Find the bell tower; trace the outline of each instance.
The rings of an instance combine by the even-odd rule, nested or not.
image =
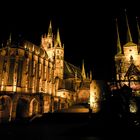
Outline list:
[[[47,53],[49,58],[52,58],[53,56],[53,50],[52,52],[53,44],[53,38],[52,27],[51,20],[49,26],[48,30],[48,34],[46,36],[46,34],[41,37],[41,46],[44,50],[45,48],[45,50]]]
[[[55,53],[54,51],[55,55],[55,77],[60,77],[58,78],[63,79],[64,64],[64,44],[62,45],[60,38],[59,28],[57,31],[57,35],[55,41],[54,40],[54,45]]]
[[[126,13],[126,9],[125,12],[126,27],[127,31],[127,39],[126,43],[122,46],[121,46],[119,34],[118,27],[117,23],[116,22],[117,39],[117,54],[115,56],[116,75],[116,80],[119,81],[118,87],[120,88],[121,87],[125,84],[127,85],[131,85],[129,83],[131,79],[136,80],[134,81],[138,80],[137,76],[135,76],[139,73],[140,69],[140,54],[138,50],[138,45],[134,43],[133,42],[133,41],[130,30]],[[132,69],[133,67],[133,71]]]
[[[62,45],[60,37],[59,29],[58,28],[56,38],[54,38],[52,30],[52,26],[51,21],[48,29],[48,33],[46,37],[46,33],[43,37],[42,35],[41,42],[41,47],[45,50],[48,55],[48,57],[51,63],[52,62],[54,66],[54,77],[60,77],[58,78],[63,79],[64,63],[64,44]]]

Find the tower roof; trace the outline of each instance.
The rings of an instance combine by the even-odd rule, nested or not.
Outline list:
[[[121,54],[122,52],[120,40],[118,27],[117,18],[116,20],[116,24],[117,36],[117,54]]]
[[[132,39],[132,38],[129,26],[128,21],[127,15],[126,12],[126,8],[125,10],[125,15],[127,28],[127,42],[133,42]]]
[[[140,76],[140,72],[136,66],[132,63],[128,69],[127,73],[126,71],[125,77],[129,76],[127,77],[129,77],[133,75],[135,75]]]
[[[84,65],[84,61],[83,59],[82,66],[82,73],[83,79],[86,79],[85,69]]]
[[[140,30],[138,22],[138,18],[136,17],[137,26],[138,36],[138,53],[140,50]]]
[[[65,79],[70,78],[75,78],[75,76],[80,79],[82,79],[81,70],[81,69],[73,65],[72,64],[65,61],[64,62],[64,77]]]
[[[124,47],[127,47],[136,46],[138,45],[132,42],[129,42],[125,44]]]
[[[59,46],[60,48],[61,46],[61,42],[60,38],[59,27],[57,30],[56,42]]]
[[[48,32],[48,36],[52,36],[52,25],[51,20],[49,25]]]

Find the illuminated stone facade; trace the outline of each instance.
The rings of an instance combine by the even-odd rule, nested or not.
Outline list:
[[[102,89],[101,91],[102,87],[102,83],[101,85],[99,81],[101,80],[92,80],[91,84],[90,85],[90,106],[95,114],[97,112],[102,108],[100,107],[101,103],[101,99]]]
[[[117,53],[115,56],[116,76],[118,89],[119,88],[121,88],[124,84],[131,87],[135,93],[136,94],[138,93],[139,95],[140,87],[140,57],[139,44],[135,44],[132,39],[128,22],[127,15],[126,17],[127,33],[128,33],[127,36],[128,36],[126,44],[125,43],[122,47],[121,45],[119,36],[118,27],[117,25]],[[139,33],[140,33],[138,24],[137,23],[138,31],[138,35],[140,35]]]
[[[60,37],[59,30],[57,30],[57,34],[55,39],[52,31],[52,27],[51,23],[50,23],[47,35],[42,35],[40,46],[37,46],[30,42],[26,41],[22,41],[16,44],[11,41],[11,36],[5,45],[1,47],[0,52],[0,121],[11,121],[11,120],[30,117],[37,114],[41,114],[51,112],[58,111],[62,109],[65,109],[74,104],[83,102],[88,103],[90,96],[90,84],[92,80],[92,76],[91,72],[89,77],[85,75],[84,61],[82,65],[82,70],[79,68],[69,63],[64,60],[64,46],[61,42]]]
[[[140,54],[138,52],[137,45],[131,42],[129,42],[123,46],[123,48],[124,54],[118,54],[115,56],[116,66],[116,72],[117,72],[116,76],[117,80],[122,80],[121,87],[124,84],[129,84],[129,80],[131,81],[130,83],[131,85],[129,86],[136,86],[132,84],[135,84],[133,83],[139,80],[139,76],[140,72],[139,74],[140,60],[139,62],[140,58]],[[132,80],[137,80],[132,83],[131,84]]]

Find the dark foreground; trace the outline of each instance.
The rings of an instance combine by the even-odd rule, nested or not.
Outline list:
[[[93,140],[112,139],[125,139],[128,137],[134,139],[138,136],[139,136],[140,131],[139,120],[137,116],[132,114],[127,117],[124,118],[115,116],[108,114],[102,114],[102,112],[101,112],[97,114],[81,113],[52,113],[44,114],[42,117],[31,120],[33,121],[25,120],[13,122],[9,124],[1,124],[0,129],[0,134],[3,139],[18,139],[18,140],[22,139],[26,140],[27,139],[33,140],[35,139],[39,140],[66,139],[72,139],[74,138],[83,140],[84,139]]]

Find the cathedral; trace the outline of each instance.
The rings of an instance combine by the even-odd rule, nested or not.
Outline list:
[[[55,36],[52,31],[52,25],[50,21],[50,23],[47,34],[42,35],[41,40],[40,47],[28,41],[18,41],[18,43],[13,42],[10,36],[6,43],[1,46],[0,51],[0,122],[5,122],[10,121],[21,118],[26,118],[31,117],[37,114],[41,114],[50,112],[61,111],[62,109],[66,109],[75,104],[80,103],[89,103],[91,108],[92,108],[93,112],[98,112],[99,108],[99,104],[101,96],[101,90],[100,85],[98,80],[92,80],[92,71],[88,74],[86,73],[83,60],[81,69],[78,67],[64,60],[64,44],[62,44],[60,37],[59,28]]]
[[[133,92],[135,95],[139,95],[140,93],[140,43],[139,45],[140,37],[140,31],[138,21],[137,19],[138,40],[138,43],[134,43],[132,38],[131,33],[127,16],[125,10],[125,15],[127,31],[127,41],[122,47],[121,45],[119,33],[117,21],[116,19],[117,38],[117,54],[115,56],[116,75],[117,84],[117,88],[120,88],[124,86],[125,85],[130,86],[128,87],[132,88]]]

